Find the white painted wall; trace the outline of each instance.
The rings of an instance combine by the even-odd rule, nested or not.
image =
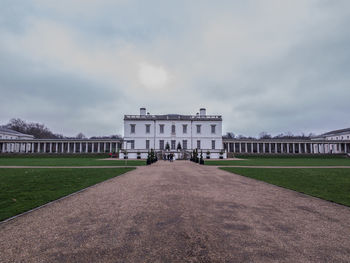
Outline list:
[[[190,151],[197,148],[197,140],[201,140],[201,148],[204,154],[207,150],[214,153],[212,158],[219,157],[219,152],[223,150],[222,135],[222,121],[214,120],[194,120],[196,119],[188,120],[144,120],[136,118],[132,120],[124,120],[124,143],[123,148],[128,151],[128,158],[132,158],[132,152],[147,152],[146,145],[146,140],[150,140],[150,148],[160,151],[160,141],[163,140],[165,148],[167,141],[171,147],[171,141],[175,139],[175,151],[179,142],[183,149],[183,140],[187,140],[187,150]],[[135,125],[135,133],[131,133],[131,124]],[[150,125],[150,132],[146,134],[146,125]],[[160,134],[160,125],[164,125],[164,132]],[[187,133],[183,133],[183,125],[187,125]],[[197,125],[201,125],[201,132],[197,134]],[[215,133],[211,133],[211,125],[215,125]],[[134,149],[131,149],[131,144],[127,141],[134,141]],[[212,149],[212,140],[215,140],[215,150]],[[172,125],[175,125],[175,133],[172,133]]]

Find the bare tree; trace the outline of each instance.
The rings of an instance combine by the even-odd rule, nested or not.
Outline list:
[[[266,132],[262,132],[259,134],[259,138],[262,139],[270,139],[273,137],[271,135]]]
[[[81,132],[77,134],[76,137],[78,139],[84,139],[87,137]]]

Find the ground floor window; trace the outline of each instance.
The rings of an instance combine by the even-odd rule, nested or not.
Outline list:
[[[201,141],[199,140],[197,140],[197,149],[201,149]]]
[[[135,141],[133,140],[130,141],[131,149],[134,149],[135,147]]]
[[[186,150],[187,148],[187,140],[183,140],[182,145],[183,143],[183,149]]]
[[[159,143],[159,149],[164,150],[164,140],[160,140]]]
[[[171,149],[174,150],[175,150],[176,146],[176,140],[171,140]]]
[[[150,140],[146,140],[146,149],[149,149],[150,147]]]
[[[212,140],[212,149],[215,149],[215,140]]]

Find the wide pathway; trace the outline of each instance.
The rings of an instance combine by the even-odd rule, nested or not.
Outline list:
[[[350,262],[350,209],[346,207],[247,178],[229,173],[210,166],[203,166],[183,161],[168,162],[161,161],[151,166],[139,168],[77,194],[0,225],[0,262]]]

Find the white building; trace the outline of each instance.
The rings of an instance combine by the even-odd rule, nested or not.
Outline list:
[[[146,159],[148,151],[153,149],[158,153],[173,153],[177,159],[184,155],[188,155],[193,149],[197,149],[203,152],[203,157],[219,158],[220,154],[225,158],[223,151],[222,134],[222,117],[218,115],[206,115],[206,109],[202,108],[196,115],[181,115],[177,114],[155,115],[146,114],[146,109],[141,107],[139,115],[124,115],[124,142],[123,148],[127,153],[121,151],[120,158],[124,158],[126,154],[131,160],[138,157]],[[177,150],[180,144],[182,150]],[[168,144],[170,149],[166,150]]]
[[[317,140],[321,139],[326,140],[350,140],[350,128],[345,128],[347,129],[343,129],[335,130],[322,134],[318,136],[313,137],[312,140]]]
[[[0,126],[0,140],[5,139],[27,140],[34,139],[34,136],[32,135],[24,134],[7,128]],[[7,151],[8,152],[18,152],[24,150],[21,148],[23,148],[27,147],[23,144],[8,143],[3,146]],[[0,150],[1,152],[3,151],[1,150]]]

